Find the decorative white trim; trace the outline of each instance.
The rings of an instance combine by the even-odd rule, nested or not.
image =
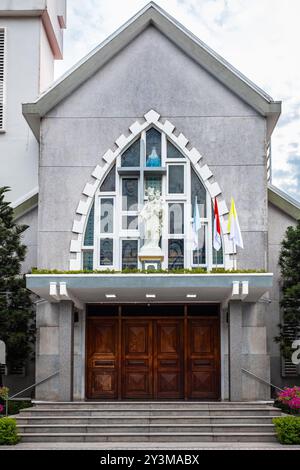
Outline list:
[[[151,109],[144,116],[144,122],[135,121],[129,128],[130,135],[126,136],[122,133],[115,142],[118,149],[114,151],[110,149],[101,157],[106,163],[102,167],[97,165],[91,175],[92,180],[85,185],[76,212],[76,218],[74,219],[72,231],[78,238],[71,240],[70,251],[70,270],[80,270],[82,252],[78,250],[82,240],[82,234],[86,225],[87,215],[93,200],[93,197],[97,189],[107,175],[117,158],[125,149],[141,132],[154,125],[168,136],[168,138],[180,148],[182,152],[191,162],[195,170],[204,183],[212,199],[217,197],[221,224],[224,229],[227,227],[227,218],[228,210],[226,202],[221,196],[221,190],[219,184],[215,181],[210,181],[214,175],[207,164],[200,165],[200,162],[203,158],[199,151],[194,147],[190,150],[186,147],[189,141],[181,132],[177,137],[174,133],[175,127],[169,120],[162,121],[161,116],[155,110]],[[225,269],[233,269],[233,256],[235,252],[234,248],[226,233],[223,229],[224,239],[224,263]]]

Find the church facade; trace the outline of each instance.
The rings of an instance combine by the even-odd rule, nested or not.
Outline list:
[[[37,387],[36,399],[62,401],[91,399],[200,400],[260,400],[270,398],[270,379],[280,385],[286,380],[296,384],[298,371],[290,379],[282,377],[280,353],[273,340],[280,317],[278,255],[285,228],[295,223],[300,213],[299,205],[268,183],[268,155],[271,136],[281,111],[281,105],[256,86],[156,5],[151,3],[33,102],[23,104],[23,113],[40,146],[38,208],[19,217],[22,222],[29,218],[37,227],[37,270],[27,276],[27,286],[42,299],[37,305],[36,381],[52,376]],[[228,232],[228,216],[232,196],[236,204],[244,245],[243,250],[233,244]],[[217,199],[221,226],[221,247],[217,252],[213,244],[214,204]],[[196,214],[199,224],[195,233]]]

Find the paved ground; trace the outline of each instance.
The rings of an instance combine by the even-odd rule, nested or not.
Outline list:
[[[143,450],[147,451],[162,450],[295,450],[300,451],[300,445],[288,446],[284,446],[278,443],[202,443],[198,445],[200,446],[181,443],[164,443],[160,444],[154,443],[145,443],[134,444],[136,443],[123,443],[21,443],[15,446],[1,446],[0,450],[82,450]]]

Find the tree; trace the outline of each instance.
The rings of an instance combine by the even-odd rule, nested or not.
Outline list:
[[[279,260],[279,265],[281,269],[282,285],[282,297],[280,303],[282,310],[282,324],[279,325],[280,331],[279,335],[274,340],[279,343],[281,351],[284,357],[290,359],[292,351],[291,347],[293,339],[295,339],[299,333],[300,329],[300,219],[295,227],[288,227],[283,242],[282,240],[281,249]],[[289,329],[293,334],[285,335],[286,325],[289,325]]]
[[[7,355],[7,362],[9,367],[14,367],[23,366],[30,355],[32,351],[32,343],[34,339],[34,311],[30,293],[26,288],[25,283],[25,279],[21,272],[21,263],[24,261],[26,253],[26,246],[22,243],[21,236],[28,227],[27,225],[18,225],[14,220],[13,210],[9,202],[4,201],[5,193],[10,190],[7,186],[0,189],[0,338],[6,343]]]

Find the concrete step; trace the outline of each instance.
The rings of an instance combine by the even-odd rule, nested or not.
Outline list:
[[[141,414],[147,416],[159,416],[163,414],[171,416],[177,416],[181,415],[186,416],[225,416],[236,415],[241,416],[245,415],[250,416],[277,416],[281,414],[281,410],[270,407],[264,407],[233,408],[235,409],[217,407],[208,409],[187,407],[183,408],[151,408],[129,409],[125,408],[105,409],[97,409],[88,407],[76,409],[72,408],[34,408],[28,408],[21,411],[21,416],[39,416],[43,417],[52,416],[95,416],[100,417],[108,414],[113,417],[140,416]]]
[[[272,416],[237,416],[233,415],[227,416],[191,416],[187,415],[173,416],[147,416],[143,415],[135,416],[128,416],[124,417],[107,415],[100,416],[81,416],[81,417],[69,415],[63,416],[50,416],[46,417],[36,416],[29,416],[17,415],[16,418],[20,426],[30,424],[69,424],[121,424],[125,421],[129,424],[166,424],[170,423],[177,424],[185,424],[188,422],[192,424],[198,423],[201,424],[240,424],[272,424]]]
[[[22,442],[131,442],[182,442],[272,442],[276,441],[275,434],[271,432],[263,433],[203,433],[159,433],[150,432],[146,433],[86,433],[21,433]]]
[[[125,401],[101,401],[97,402],[95,401],[61,402],[47,402],[33,401],[34,407],[37,409],[45,409],[50,408],[51,410],[56,409],[80,409],[82,408],[114,410],[119,409],[164,409],[173,408],[180,409],[184,408],[195,409],[201,409],[222,408],[226,409],[241,408],[247,408],[251,407],[260,408],[272,407],[273,402],[254,401],[256,402],[233,402],[217,401],[213,402],[185,401],[136,401]]]
[[[272,424],[222,424],[193,424],[189,423],[184,425],[172,424],[135,424],[119,424],[113,425],[101,424],[90,424],[86,425],[66,423],[62,425],[51,425],[47,424],[43,425],[19,425],[18,429],[20,433],[36,433],[40,434],[51,433],[105,433],[109,434],[118,433],[130,434],[135,433],[143,434],[148,432],[155,433],[192,433],[265,433],[272,432],[274,428]]]

